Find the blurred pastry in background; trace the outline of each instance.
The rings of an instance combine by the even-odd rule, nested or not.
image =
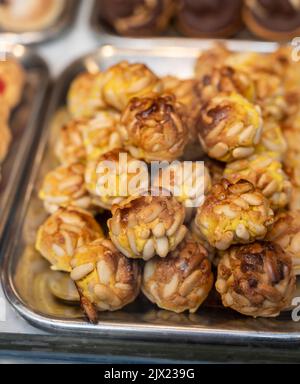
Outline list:
[[[178,30],[183,34],[190,37],[229,37],[237,33],[241,29],[242,23],[242,18],[241,14],[242,8],[242,0],[178,0],[176,22]]]
[[[6,104],[11,109],[15,107],[20,102],[25,82],[25,74],[22,66],[13,59],[9,58],[5,58],[5,60],[0,60],[0,104]]]
[[[244,21],[250,31],[260,38],[270,40],[289,40],[300,34],[300,2],[297,0],[244,0],[245,4],[243,14]]]
[[[119,34],[127,36],[136,36],[140,37],[145,36],[150,36],[162,34],[168,26],[174,11],[174,0],[99,0],[101,4],[101,18]]]
[[[61,0],[6,0],[0,2],[0,27],[7,31],[12,32],[35,31],[45,29],[55,22],[61,14],[65,6],[65,2]]]
[[[184,241],[180,244],[176,250],[172,252],[164,259],[157,257],[147,262],[144,268],[142,290],[146,297],[161,308],[177,313],[181,313],[187,310],[191,313],[195,313],[207,297],[213,285],[214,278],[211,269],[211,264],[208,258],[206,249],[199,243],[194,240],[189,234]]]
[[[228,251],[221,253],[221,259],[218,268],[218,278],[216,284],[216,288],[221,295],[222,299],[223,305],[245,315],[255,317],[275,317],[290,306],[296,287],[296,281],[292,266],[291,257],[277,244],[270,242],[257,242],[249,245],[232,247]]]

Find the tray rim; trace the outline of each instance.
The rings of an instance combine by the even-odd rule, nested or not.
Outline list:
[[[3,237],[8,226],[9,220],[12,214],[12,208],[22,181],[23,173],[26,167],[26,163],[30,156],[30,150],[35,139],[35,133],[37,133],[39,118],[50,81],[50,70],[45,60],[31,48],[18,44],[14,44],[6,43],[4,51],[9,55],[15,57],[18,61],[22,62],[22,57],[28,57],[39,61],[43,66],[46,76],[43,76],[37,89],[37,93],[34,97],[35,102],[27,122],[24,127],[24,137],[22,137],[22,142],[18,151],[19,153],[16,155],[12,169],[15,183],[12,183],[12,176],[9,177],[8,184],[5,188],[4,192],[6,196],[1,205],[4,207],[3,212],[1,212],[2,217],[0,225],[0,245],[4,245],[5,242]],[[14,50],[23,52],[20,59],[14,54]]]
[[[16,289],[11,272],[13,260],[16,256],[18,236],[14,236],[6,248],[1,270],[1,279],[5,295],[10,303],[24,319],[36,327],[52,332],[73,334],[96,335],[129,339],[148,339],[182,340],[204,343],[245,345],[250,343],[255,344],[277,345],[281,343],[288,345],[300,344],[300,332],[241,330],[235,330],[191,327],[185,326],[180,327],[143,323],[136,323],[132,322],[124,323],[107,321],[96,326],[80,320],[65,320],[58,317],[45,315],[26,306]],[[22,205],[19,200],[14,222],[18,216],[15,234],[22,230],[31,196],[40,170],[40,164],[45,152],[50,132],[49,125],[54,113],[57,109],[58,98],[62,94],[64,86],[64,80],[75,66],[91,58],[98,58],[105,54],[113,54],[114,51],[141,54],[147,51],[150,56],[158,50],[162,53],[170,52],[171,56],[174,49],[178,49],[198,51],[214,44],[213,40],[204,40],[192,47],[182,47],[174,46],[174,39],[168,52],[165,47],[154,42],[152,52],[147,48],[143,49],[126,47],[121,48],[111,45],[104,45],[72,62],[60,75],[53,90],[45,119],[42,128],[42,132],[29,177],[29,182],[25,187],[25,197]],[[245,41],[226,41],[232,50],[242,50],[241,45],[245,47],[253,42]],[[262,51],[265,46],[269,47],[270,51],[275,49],[278,45],[274,43],[254,43],[259,44]]]
[[[14,32],[7,31],[0,29],[0,42],[4,41],[9,42],[14,44],[31,45],[47,42],[53,40],[62,34],[68,31],[73,25],[75,21],[79,8],[81,4],[81,0],[61,0],[66,2],[61,16],[51,25],[45,29],[38,31]]]

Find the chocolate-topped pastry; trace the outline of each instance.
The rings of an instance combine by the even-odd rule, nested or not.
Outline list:
[[[227,37],[235,34],[240,28],[242,23],[241,20],[242,0],[178,0],[177,21],[177,28],[185,35],[193,37]]]
[[[273,40],[287,40],[296,36],[300,31],[300,0],[245,0],[245,5],[243,13],[244,20],[248,28],[256,35],[264,39]]]
[[[174,8],[174,0],[105,0],[101,0],[101,18],[111,26],[118,34],[130,36],[146,36],[157,35],[163,32],[168,25],[173,14]]]

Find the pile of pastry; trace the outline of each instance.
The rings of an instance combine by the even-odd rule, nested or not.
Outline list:
[[[13,110],[19,103],[22,95],[25,77],[23,69],[15,60],[3,57],[3,60],[0,60],[0,181],[1,179],[1,165],[5,159],[9,149],[12,139],[11,131],[9,127],[9,122],[10,116]]]
[[[6,31],[13,32],[39,31],[48,27],[56,21],[62,13],[65,5],[65,0],[59,0],[7,0],[0,2],[0,28]]]
[[[300,29],[300,2],[296,0],[195,0],[128,0],[124,1],[116,0],[98,0],[100,18],[120,35],[131,36],[148,36],[159,35],[167,31],[173,19],[177,30],[185,36],[194,37],[211,37],[226,38],[234,35],[246,26],[253,34],[265,40],[287,40],[298,36]]]
[[[153,303],[161,308],[179,313],[197,311],[215,286],[223,305],[243,314],[255,317],[277,316],[290,306],[295,290],[300,257],[299,164],[300,106],[300,65],[293,61],[291,51],[284,47],[272,54],[234,53],[221,45],[201,53],[196,63],[194,78],[184,80],[170,76],[160,78],[143,64],[122,62],[102,72],[80,74],[71,84],[67,102],[70,119],[61,129],[55,144],[55,152],[60,165],[45,176],[39,195],[50,215],[38,231],[36,248],[51,264],[51,269],[69,273],[78,290],[83,308],[91,321],[96,321],[98,311],[117,311],[135,300],[141,291]],[[170,177],[170,187],[177,187],[178,194],[165,194],[161,182],[168,165],[156,177],[156,193],[125,195],[117,190],[110,194],[99,188],[100,175],[99,164],[108,161],[123,171],[119,176],[119,185],[129,184],[136,175],[128,170],[141,160],[148,164],[154,161],[175,162],[178,169],[184,166],[184,160],[193,160],[193,165],[183,179]],[[205,194],[196,207],[190,203],[198,191],[188,191],[200,177],[199,187]],[[205,159],[205,170],[199,174],[196,160]],[[107,223],[101,214],[104,210],[110,214]],[[122,169],[124,154],[129,166]]]

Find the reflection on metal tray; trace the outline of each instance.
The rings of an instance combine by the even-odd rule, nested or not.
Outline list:
[[[16,44],[34,44],[44,42],[55,38],[61,34],[69,29],[72,25],[75,19],[80,2],[80,0],[60,0],[65,2],[64,8],[60,16],[55,20],[53,24],[46,28],[38,31],[13,32],[7,31],[0,29],[0,41],[4,41]]]
[[[200,38],[185,37],[176,30],[173,22],[165,32],[158,36],[154,36],[147,38],[143,37],[139,38],[138,35],[136,38],[124,37],[118,35],[108,23],[103,20],[101,16],[102,8],[101,0],[91,0],[94,1],[90,20],[91,26],[95,33],[108,42],[117,45],[124,45],[128,46],[127,42],[131,40],[135,43],[134,47],[138,46],[145,47],[144,42],[150,42],[154,40],[161,44],[164,40],[167,46],[173,40],[181,40],[182,45],[190,44],[193,45]],[[244,28],[231,39],[238,40],[251,40],[255,41],[260,40],[259,38],[254,36],[250,31]]]
[[[1,52],[19,61],[23,66],[26,72],[26,81],[22,101],[13,113],[10,122],[13,138],[8,155],[2,166],[2,179],[0,183],[0,243],[6,223],[12,206],[13,200],[17,191],[31,146],[33,142],[38,125],[38,119],[49,81],[49,73],[47,65],[41,58],[29,49],[19,45],[12,46],[8,45]]]
[[[18,218],[15,224],[15,231],[11,235],[10,246],[7,250],[3,267],[3,284],[8,298],[14,307],[31,323],[39,327],[58,332],[83,333],[93,335],[106,335],[120,337],[161,339],[166,338],[170,340],[179,338],[196,342],[231,343],[241,344],[256,343],[291,343],[300,342],[300,323],[292,322],[290,312],[283,313],[278,319],[255,319],[247,318],[217,305],[213,297],[195,315],[183,314],[179,315],[159,310],[142,297],[122,311],[114,313],[101,313],[98,326],[88,324],[78,308],[78,297],[66,275],[50,271],[49,266],[34,249],[34,244],[37,228],[47,216],[37,196],[38,187],[45,172],[51,169],[55,162],[51,148],[50,122],[54,114],[65,105],[66,95],[71,82],[78,73],[85,70],[92,71],[106,68],[122,60],[144,62],[159,75],[170,74],[184,76],[191,76],[193,72],[193,64],[201,48],[205,49],[211,45],[211,41],[203,41],[195,48],[179,47],[160,47],[156,42],[151,50],[116,48],[112,46],[104,46],[94,53],[80,59],[68,67],[59,80],[52,98],[48,117],[27,188],[25,201],[20,203],[18,209]],[[230,42],[230,47],[235,50],[244,51],[254,50],[251,42]],[[276,46],[272,44],[256,45],[256,50],[271,52]]]

